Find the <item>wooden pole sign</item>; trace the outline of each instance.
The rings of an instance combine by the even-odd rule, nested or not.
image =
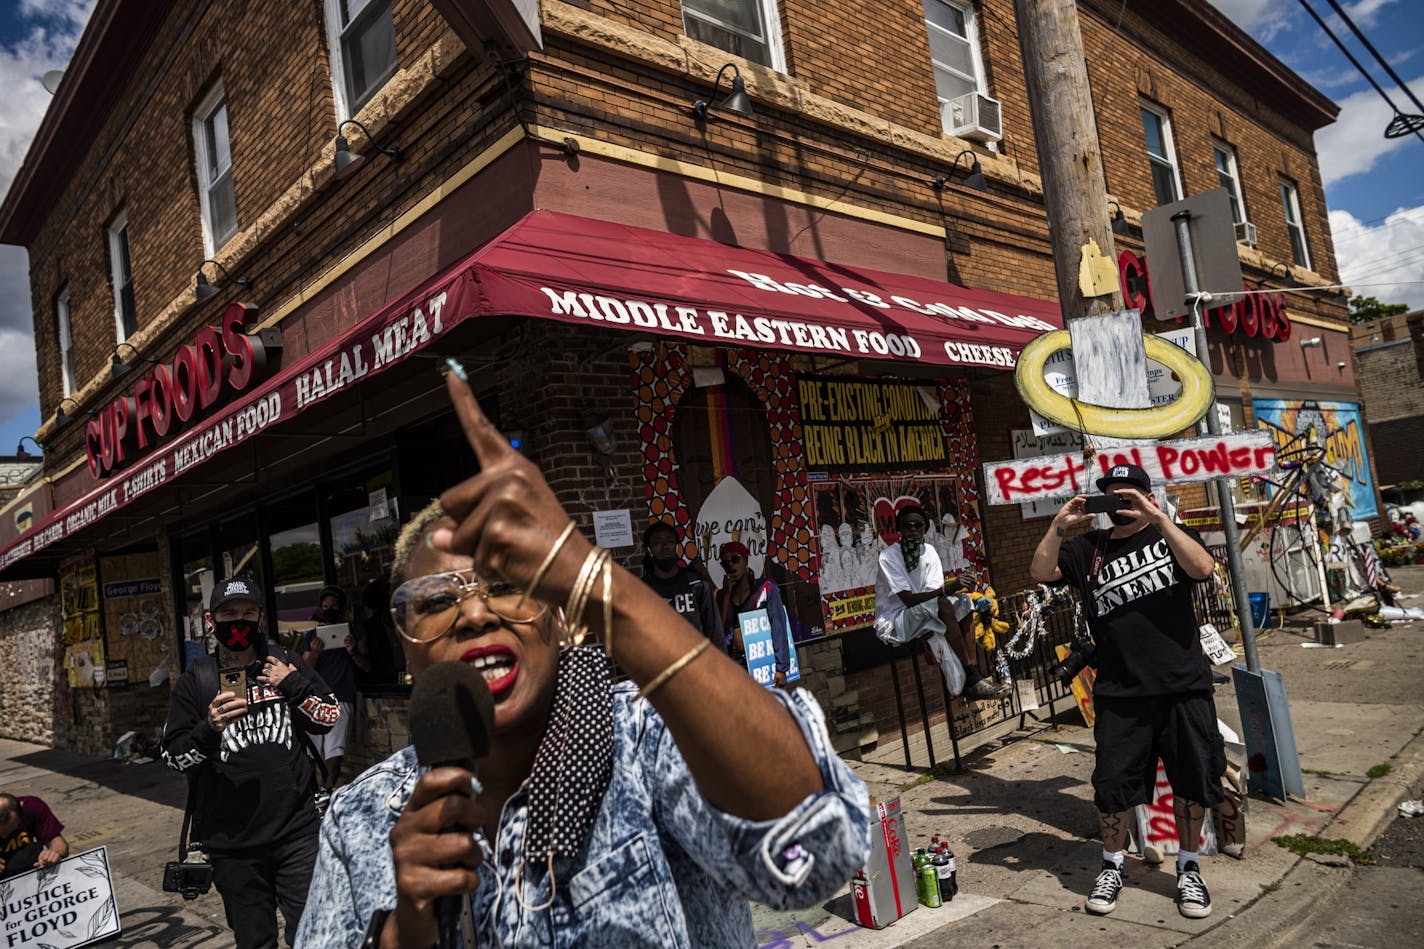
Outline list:
[[[1097,492],[1095,481],[1116,464],[1137,464],[1146,470],[1155,484],[1203,482],[1222,477],[1238,477],[1271,472],[1275,467],[1275,445],[1270,433],[1266,430],[1168,441],[1151,445],[1101,449],[1091,461],[1085,461],[1080,452],[988,462],[984,464],[984,480],[988,504],[1008,504],[1068,497]]]

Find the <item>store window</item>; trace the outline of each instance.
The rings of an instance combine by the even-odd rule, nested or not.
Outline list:
[[[195,658],[208,654],[208,647],[203,615],[216,580],[213,567],[211,535],[206,530],[179,538],[174,545],[182,582],[177,584],[178,632],[182,650],[184,668]],[[171,671],[175,679],[179,670]]]
[[[688,37],[718,48],[739,57],[780,70],[784,69],[779,32],[779,23],[775,0],[682,0],[685,33]]]
[[[60,349],[62,392],[63,397],[69,397],[76,389],[73,345],[70,308],[70,293],[67,287],[56,298],[57,335]]]
[[[951,129],[951,119],[942,107],[967,94],[984,91],[983,70],[977,36],[977,30],[972,4],[959,0],[922,0],[938,99],[941,107],[946,131]]]
[[[1246,219],[1236,153],[1234,148],[1216,140],[1213,144],[1214,159],[1220,186],[1227,190],[1231,206],[1233,223],[1243,223]]]
[[[223,87],[219,82],[196,108],[193,120],[193,133],[205,257],[210,257],[238,231],[235,203],[227,108]]]
[[[286,648],[294,648],[298,634],[317,625],[313,617],[317,609],[317,598],[326,581],[325,562],[314,493],[307,491],[264,509],[263,516],[268,532],[269,563],[275,612],[272,624],[278,639]]]
[[[395,37],[390,0],[325,0],[326,16],[337,117],[338,122],[352,117],[384,84],[395,71],[397,63]]]
[[[1172,137],[1170,118],[1167,112],[1153,105],[1143,102],[1140,107],[1141,119],[1145,137],[1147,152],[1157,204],[1164,205],[1179,200],[1182,193]]]
[[[137,324],[130,245],[129,230],[126,213],[121,211],[113,220],[108,229],[109,256],[111,269],[111,286],[114,299],[116,328],[116,342],[123,342],[137,330]]]
[[[1291,245],[1292,256],[1294,264],[1309,270],[1311,266],[1297,186],[1294,182],[1281,178],[1280,185],[1284,214]]]
[[[331,566],[335,584],[346,593],[348,614],[364,636],[372,670],[357,676],[358,687],[395,682],[405,665],[388,612],[390,592],[389,573],[402,513],[393,494],[394,477],[388,468],[325,486],[323,505],[330,542]]]

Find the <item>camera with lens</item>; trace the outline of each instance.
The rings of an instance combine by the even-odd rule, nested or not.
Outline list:
[[[193,900],[208,892],[213,883],[213,869],[202,849],[196,845],[191,845],[181,861],[170,861],[165,864],[162,882],[162,891],[182,894],[183,900]]]
[[[1085,642],[1076,642],[1067,656],[1049,669],[1049,676],[1059,682],[1063,686],[1067,687],[1073,679],[1087,667],[1096,665],[1096,645],[1090,641]]]

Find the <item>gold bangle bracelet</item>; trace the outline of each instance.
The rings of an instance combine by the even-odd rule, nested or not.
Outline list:
[[[589,598],[597,581],[600,569],[612,559],[609,552],[601,548],[595,547],[586,558],[571,590],[566,605],[566,623],[571,640],[575,646],[580,646],[587,635],[588,628],[583,618]]]
[[[636,698],[641,699],[645,698],[662,686],[671,678],[694,660],[712,644],[709,638],[704,640],[670,665],[639,691]]]
[[[604,621],[603,640],[606,656],[612,657],[613,628],[612,585],[612,565],[611,556],[603,562],[602,581],[603,617]]]
[[[521,595],[518,605],[522,606],[530,594],[534,593],[565,543],[575,528],[575,523],[570,520],[536,571],[532,579]]]

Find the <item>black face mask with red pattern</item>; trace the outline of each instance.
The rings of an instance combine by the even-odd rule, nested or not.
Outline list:
[[[259,625],[257,621],[245,619],[221,620],[214,619],[213,624],[215,636],[220,644],[232,652],[239,652],[255,646],[257,642]]]

